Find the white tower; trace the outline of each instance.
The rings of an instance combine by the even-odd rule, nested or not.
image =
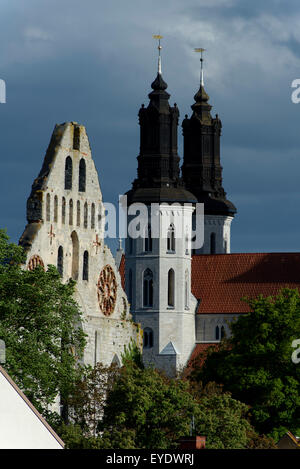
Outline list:
[[[126,290],[134,320],[142,325],[144,337],[143,357],[145,364],[152,364],[172,375],[184,367],[194,347],[195,341],[195,315],[196,301],[191,294],[191,252],[188,240],[192,225],[192,215],[196,198],[185,189],[179,177],[179,157],[177,153],[177,131],[179,112],[177,106],[170,107],[168,100],[170,96],[166,91],[167,85],[162,79],[160,58],[157,76],[151,86],[153,90],[149,95],[150,101],[146,109],[143,105],[139,112],[140,134],[140,153],[138,157],[138,177],[133,183],[132,189],[127,194],[130,214],[128,227],[129,234],[134,235],[126,239],[126,259],[125,266]],[[138,218],[134,218],[135,204],[140,204]],[[139,230],[138,238],[133,232],[134,227]]]

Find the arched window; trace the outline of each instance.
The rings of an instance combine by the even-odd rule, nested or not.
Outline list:
[[[70,156],[69,155],[66,159],[65,164],[65,189],[68,190],[72,189],[72,160]]]
[[[73,225],[73,203],[72,199],[70,199],[69,204],[69,225]]]
[[[143,347],[146,348],[152,348],[153,346],[153,330],[150,328],[146,328],[144,329],[143,340]]]
[[[77,204],[77,226],[80,226],[80,214],[81,210],[80,206],[80,202],[78,199]]]
[[[63,275],[63,248],[61,245],[58,250],[57,263],[57,269],[62,278]]]
[[[222,340],[225,336],[225,329],[223,325],[221,328],[221,338]]]
[[[175,274],[173,269],[170,269],[168,272],[168,306],[170,307],[174,307],[175,303]]]
[[[80,160],[79,167],[79,191],[81,192],[85,192],[86,190],[86,164],[84,159],[83,158]]]
[[[188,232],[186,232],[185,239],[185,255],[189,255],[190,251],[189,241],[189,237]]]
[[[146,307],[152,307],[153,305],[153,274],[151,270],[147,268],[144,272],[143,279],[143,306]]]
[[[189,273],[187,269],[185,272],[185,309],[189,309]]]
[[[215,338],[216,340],[220,340],[220,331],[219,326],[216,326],[215,333]]]
[[[145,231],[144,246],[144,252],[152,252],[152,241],[151,228],[149,224],[146,227]]]
[[[50,221],[50,194],[48,193],[46,197],[46,221]]]
[[[78,280],[79,264],[79,242],[77,234],[74,230],[71,235],[72,243],[72,279],[74,280]]]
[[[87,202],[85,202],[84,207],[84,228],[87,228],[88,226],[88,206]]]
[[[175,228],[173,222],[169,227],[167,235],[167,251],[170,252],[175,252]]]
[[[91,208],[91,228],[94,229],[95,227],[95,205],[96,204],[92,203]]]
[[[83,260],[83,272],[82,279],[88,281],[89,267],[89,255],[88,251],[84,251]]]
[[[58,199],[57,195],[55,195],[54,200],[54,222],[57,222],[58,218]]]
[[[62,197],[62,224],[65,224],[65,220],[66,206],[66,202],[65,197]]]
[[[216,252],[216,235],[215,233],[211,233],[210,238],[210,252],[211,254],[215,254]]]

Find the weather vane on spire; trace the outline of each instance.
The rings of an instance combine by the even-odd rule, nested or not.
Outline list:
[[[161,74],[162,70],[161,69],[161,51],[162,47],[160,43],[160,40],[164,37],[162,36],[158,34],[159,35],[153,35],[153,38],[157,40],[158,40],[158,52],[159,50],[158,59],[158,74]]]
[[[203,48],[195,48],[194,51],[195,52],[201,53],[200,60],[201,67],[200,68],[200,86],[204,87],[203,67],[203,52],[206,50]]]

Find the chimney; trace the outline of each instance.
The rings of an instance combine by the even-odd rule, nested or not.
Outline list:
[[[181,437],[179,440],[179,445],[178,449],[184,450],[188,449],[189,450],[195,450],[205,449],[206,440],[206,436],[190,436],[186,437]]]

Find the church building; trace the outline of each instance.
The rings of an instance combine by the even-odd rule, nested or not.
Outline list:
[[[146,226],[144,235],[136,238],[128,237],[126,241],[126,252],[120,263],[120,271],[135,321],[141,324],[144,333],[143,356],[145,364],[150,364],[172,375],[190,365],[211,345],[216,346],[224,336],[230,334],[229,324],[238,316],[249,312],[249,307],[241,298],[274,295],[283,287],[300,288],[299,253],[256,253],[230,254],[230,236],[231,224],[237,211],[233,203],[227,199],[222,183],[222,168],[220,158],[220,142],[222,123],[218,115],[212,116],[208,96],[204,88],[202,52],[200,87],[194,97],[191,118],[186,115],[182,123],[184,156],[180,174],[180,159],[177,152],[177,131],[179,119],[179,107],[170,105],[167,85],[162,77],[159,44],[159,63],[157,76],[152,85],[147,108],[143,104],[139,112],[140,142],[137,176],[127,194],[129,206],[142,203],[147,206],[149,222]],[[195,208],[197,203],[204,204],[204,241],[201,247],[190,249],[190,242],[195,224]],[[150,211],[153,204],[156,208],[159,230],[158,236],[153,236]],[[180,226],[185,228],[177,233]]]
[[[122,288],[120,275],[111,252],[104,242],[105,212],[97,172],[92,156],[88,138],[85,127],[74,122],[70,122],[56,125],[39,174],[33,183],[31,193],[27,202],[27,225],[18,243],[25,248],[27,255],[26,268],[32,271],[38,264],[46,269],[49,263],[56,266],[64,282],[71,278],[76,281],[76,292],[75,297],[83,314],[82,328],[87,335],[87,344],[84,354],[84,363],[94,365],[99,362],[109,366],[112,362],[121,365],[124,348],[133,342],[140,347],[142,335],[139,326],[132,321],[126,294]]]

